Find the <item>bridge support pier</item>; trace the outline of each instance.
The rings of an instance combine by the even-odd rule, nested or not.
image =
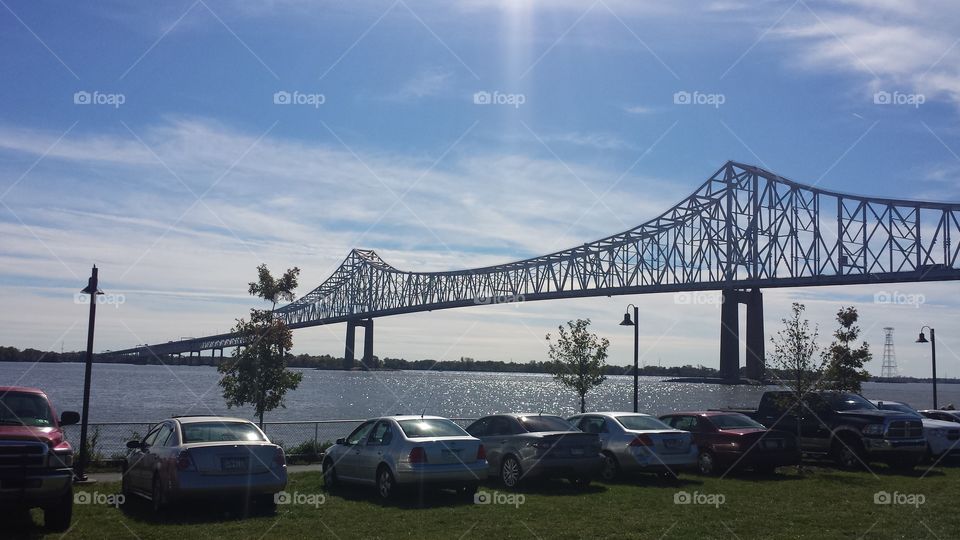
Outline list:
[[[720,376],[723,380],[733,382],[740,379],[739,336],[739,305],[742,303],[747,305],[746,328],[746,378],[758,380],[763,378],[765,362],[765,347],[763,317],[763,302],[761,290],[755,288],[749,291],[739,291],[725,288],[722,292],[720,350]]]
[[[361,359],[361,368],[365,371],[373,367],[373,319],[365,319],[361,320],[351,320],[347,322],[346,340],[344,358],[344,368],[348,369],[352,369],[355,359],[355,342],[356,326],[364,327],[364,338],[363,355]]]

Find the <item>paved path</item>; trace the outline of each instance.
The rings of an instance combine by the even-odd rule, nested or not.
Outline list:
[[[120,482],[121,478],[121,472],[98,472],[96,473],[90,473],[87,475],[89,479],[99,483]],[[302,465],[288,465],[288,473],[317,472],[321,472],[321,465],[317,462],[316,464]]]

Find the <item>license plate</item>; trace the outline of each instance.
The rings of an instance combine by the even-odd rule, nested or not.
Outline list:
[[[681,440],[679,439],[664,439],[663,441],[666,448],[674,449],[679,447],[681,444]]]
[[[584,455],[584,450],[581,448],[571,448],[570,453],[574,456],[580,456]]]
[[[782,446],[782,441],[778,440],[768,440],[764,442],[763,448],[768,449],[780,449]]]
[[[221,458],[221,464],[222,470],[227,471],[238,471],[247,469],[247,458],[239,457],[228,457],[226,458]]]

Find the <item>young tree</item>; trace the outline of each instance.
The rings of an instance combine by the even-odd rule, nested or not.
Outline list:
[[[549,345],[550,369],[555,379],[564,385],[575,390],[580,398],[580,410],[585,413],[585,396],[588,391],[605,381],[604,369],[609,341],[589,332],[590,319],[578,319],[574,321],[567,321],[567,330],[562,325],[558,327],[559,334],[555,342],[549,334],[545,335]]]
[[[295,267],[286,271],[280,279],[274,279],[265,265],[259,265],[258,270],[258,281],[249,283],[249,293],[272,303],[270,310],[251,309],[250,320],[238,319],[233,331],[244,337],[246,345],[235,348],[232,361],[219,364],[218,370],[222,375],[220,382],[228,408],[252,404],[262,430],[264,423],[264,414],[279,406],[283,408],[286,391],[296,389],[302,378],[302,374],[288,370],[286,364],[286,352],[292,348],[292,333],[282,320],[274,318],[273,312],[279,300],[293,300],[299,269]]]
[[[798,441],[802,434],[802,423],[799,419],[808,403],[808,395],[822,387],[825,364],[825,360],[817,362],[814,358],[818,349],[817,343],[818,331],[816,327],[811,330],[809,320],[801,319],[806,307],[799,303],[792,303],[792,317],[781,319],[785,327],[770,339],[774,347],[770,363],[783,375],[779,382],[789,390],[786,401],[779,405],[795,418]],[[816,410],[810,413],[818,414]]]
[[[824,362],[828,363],[826,378],[831,389],[860,393],[863,382],[869,380],[869,374],[864,368],[864,364],[872,358],[868,344],[864,341],[855,349],[850,348],[860,334],[860,327],[856,325],[859,316],[856,307],[843,307],[838,311],[836,316],[839,326],[834,334],[835,340],[828,350],[824,351]]]

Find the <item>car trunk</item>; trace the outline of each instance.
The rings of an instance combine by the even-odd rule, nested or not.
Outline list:
[[[548,457],[563,458],[594,457],[599,454],[599,438],[594,434],[578,432],[549,432],[547,433],[538,433],[541,444],[545,444],[547,448],[547,453]]]
[[[742,449],[757,452],[780,451],[795,448],[794,439],[789,433],[776,430],[771,431],[751,428],[741,429],[724,430],[725,433],[732,433],[740,435],[738,440]]]
[[[477,457],[480,441],[471,437],[443,437],[445,438],[411,439],[412,444],[417,447],[422,447],[426,455],[428,464],[452,464],[461,463],[468,464],[477,461]]]
[[[276,452],[276,448],[273,444],[236,442],[232,443],[188,445],[184,447],[189,451],[190,455],[199,472],[206,474],[246,474],[266,472],[273,464]]]
[[[654,443],[653,450],[658,454],[685,454],[689,452],[692,439],[692,435],[688,432],[673,430],[664,430],[660,431],[631,431],[638,436],[646,435]]]

